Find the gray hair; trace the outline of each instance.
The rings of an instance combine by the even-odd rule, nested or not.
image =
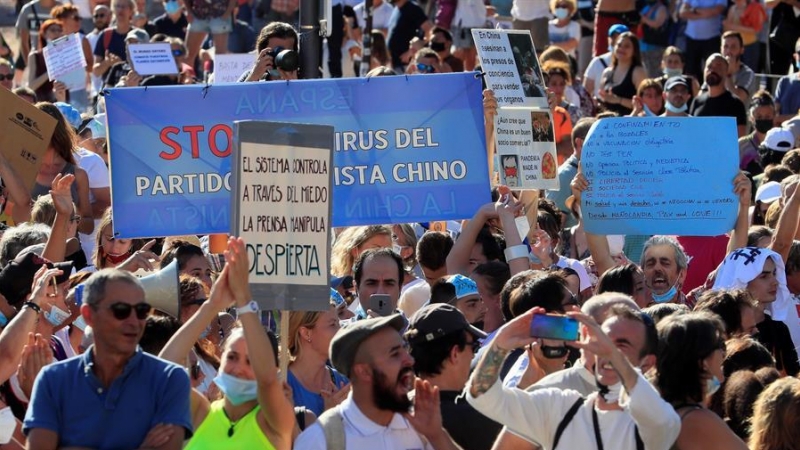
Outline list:
[[[96,308],[105,296],[107,283],[113,281],[118,281],[125,282],[138,287],[144,291],[144,289],[140,281],[129,272],[117,269],[103,269],[91,275],[84,284],[83,302],[94,308]]]
[[[640,263],[640,267],[644,268],[646,255],[647,251],[652,247],[665,245],[670,246],[673,248],[675,255],[675,261],[679,270],[686,270],[688,267],[688,258],[683,248],[679,242],[670,236],[653,236],[646,241],[643,247]]]
[[[637,311],[641,309],[630,296],[622,293],[614,292],[607,292],[595,295],[585,302],[581,308],[582,313],[592,317],[598,324],[604,321],[606,314],[610,308],[616,305],[623,305]]]
[[[0,265],[4,266],[14,259],[24,249],[35,244],[46,243],[49,237],[51,231],[51,227],[45,224],[37,223],[33,224],[29,223],[24,223],[10,228],[3,233],[2,239],[0,239]]]

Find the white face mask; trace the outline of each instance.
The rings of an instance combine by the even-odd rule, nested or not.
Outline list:
[[[4,445],[9,443],[11,439],[16,428],[17,424],[16,420],[12,412],[10,407],[6,407],[0,410],[0,445]]]
[[[45,317],[48,322],[54,327],[58,327],[72,315],[67,312],[62,310],[56,306],[52,304],[50,312],[45,312]]]

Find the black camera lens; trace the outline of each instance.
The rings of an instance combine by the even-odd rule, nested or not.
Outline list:
[[[278,47],[271,52],[271,56],[273,57],[275,67],[288,72],[298,70],[299,66],[299,59],[296,51],[289,49],[283,49],[282,47]]]

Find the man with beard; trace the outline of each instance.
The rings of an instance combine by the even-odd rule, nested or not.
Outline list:
[[[485,333],[469,323],[464,315],[451,304],[431,304],[420,309],[411,319],[406,337],[411,347],[411,354],[414,358],[414,369],[418,376],[440,389],[442,418],[445,428],[459,445],[466,450],[490,449],[502,425],[477,412],[461,395],[469,377],[471,361],[476,353],[482,339],[487,338]]]
[[[690,115],[686,112],[688,108],[687,102],[690,96],[690,88],[689,83],[684,76],[681,75],[669,78],[665,84],[665,89],[663,94],[665,101],[665,112],[661,115],[664,117],[685,117]]]
[[[644,273],[645,283],[651,294],[652,301],[656,303],[671,303],[686,304],[686,298],[681,291],[682,284],[686,277],[688,266],[688,258],[682,246],[674,238],[667,236],[652,236],[644,245],[640,265]]]
[[[348,397],[340,404],[322,414],[317,421],[300,435],[295,442],[294,448],[307,450],[344,449],[419,449],[450,450],[459,448],[443,428],[439,400],[439,389],[426,381],[416,380],[413,371],[414,361],[401,334],[406,322],[401,313],[385,317],[361,320],[337,332],[330,344],[330,358],[335,368],[350,379],[352,388]],[[416,392],[413,403],[407,396],[413,388]],[[409,412],[413,406],[413,415]]]
[[[735,117],[737,122],[738,138],[746,135],[747,117],[744,105],[741,100],[728,91],[724,82],[728,72],[728,62],[723,55],[716,53],[706,59],[704,75],[708,90],[695,98],[690,109],[690,114],[697,117],[712,116]]]
[[[662,399],[637,368],[645,371],[654,365],[658,341],[654,323],[648,316],[624,306],[615,306],[610,309],[606,319],[601,326],[590,317],[581,313],[567,313],[584,325],[585,336],[573,345],[595,355],[594,375],[600,391],[585,398],[576,391],[553,388],[527,392],[502,386],[497,377],[504,359],[512,349],[531,344],[536,339],[530,336],[530,325],[534,315],[546,313],[543,308],[535,308],[500,328],[470,379],[466,391],[467,399],[478,411],[495,420],[504,424],[514,433],[530,441],[539,443],[543,449],[563,448],[568,449],[606,448],[620,450],[639,449],[668,450],[675,441],[680,431],[680,419],[671,406]]]
[[[483,329],[483,322],[487,309],[482,299],[479,294],[477,283],[471,279],[462,275],[458,274],[447,277],[443,277],[431,286],[430,304],[438,304],[442,303],[452,305],[463,314],[469,324],[479,329]]]

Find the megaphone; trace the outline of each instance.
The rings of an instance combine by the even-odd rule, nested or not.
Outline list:
[[[139,279],[144,288],[146,301],[155,308],[179,320],[180,320],[180,290],[178,265],[176,259],[159,271],[151,275],[145,276]]]

